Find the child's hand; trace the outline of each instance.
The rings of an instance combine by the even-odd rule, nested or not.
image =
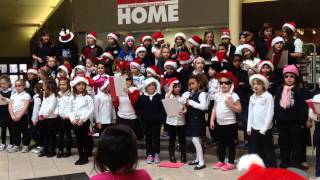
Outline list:
[[[226,102],[225,100],[227,106],[230,108],[233,107],[232,97],[231,96],[227,96],[226,98]]]
[[[36,122],[32,122],[34,126],[38,123]]]
[[[188,106],[189,106],[189,100],[186,100],[186,101],[185,105]]]
[[[80,126],[82,126],[84,122],[81,118],[78,122],[77,120],[77,125]]]
[[[42,120],[40,121],[44,120],[44,116],[43,115],[39,115],[39,120]]]
[[[103,128],[102,127],[101,123],[99,122],[100,123],[96,123],[96,127],[99,129]]]
[[[214,129],[215,127],[214,122],[212,120],[210,123],[210,129]]]
[[[251,131],[247,131],[247,133],[250,137],[251,134]]]
[[[306,128],[312,128],[312,122],[309,118],[308,121],[306,123]]]

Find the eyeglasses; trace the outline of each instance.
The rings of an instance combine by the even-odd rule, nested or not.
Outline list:
[[[226,84],[227,85],[231,85],[233,83],[230,81],[219,81],[220,86],[221,85]]]
[[[295,77],[294,75],[285,75],[284,78],[290,78],[288,77],[292,78],[296,78]]]

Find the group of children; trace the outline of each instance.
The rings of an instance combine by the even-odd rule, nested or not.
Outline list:
[[[213,31],[205,32],[203,41],[197,34],[187,39],[184,33],[177,33],[174,38],[174,45],[171,49],[161,32],[157,32],[152,35],[141,35],[140,40],[141,46],[135,47],[135,37],[130,34],[124,37],[124,48],[119,46],[119,36],[116,32],[107,34],[108,46],[105,52],[96,43],[96,32],[88,33],[87,40],[88,45],[82,49],[79,62],[72,62],[67,58],[59,55],[42,58],[34,54],[33,59],[48,62],[38,69],[29,69],[26,80],[20,79],[16,81],[12,90],[8,77],[4,75],[0,77],[1,97],[0,113],[5,117],[1,121],[2,151],[17,152],[19,148],[22,134],[22,152],[27,152],[31,137],[36,141],[36,148],[31,151],[42,156],[61,158],[71,156],[72,130],[76,136],[79,158],[75,164],[79,165],[87,163],[93,149],[93,131],[97,130],[101,137],[96,158],[96,167],[102,171],[109,170],[113,172],[122,169],[119,167],[113,168],[109,165],[123,159],[115,159],[109,154],[119,153],[131,161],[127,167],[133,167],[136,162],[136,157],[131,157],[131,153],[116,152],[106,146],[120,147],[122,143],[133,148],[137,144],[130,144],[129,139],[119,137],[129,135],[107,127],[120,124],[130,128],[138,139],[145,138],[147,164],[160,163],[160,141],[161,129],[169,134],[169,160],[176,163],[175,149],[177,135],[181,162],[187,163],[187,156],[186,137],[190,137],[196,152],[195,160],[188,162],[196,171],[206,167],[203,151],[208,126],[212,141],[217,143],[218,162],[214,163],[214,168],[226,171],[235,168],[236,146],[238,131],[238,122],[241,121],[249,153],[255,153],[262,157],[267,167],[276,167],[277,163],[273,143],[273,131],[275,123],[279,133],[281,168],[293,167],[304,168],[301,162],[305,162],[306,132],[311,123],[308,119],[308,107],[305,101],[309,96],[301,86],[299,69],[297,62],[302,53],[302,40],[291,36],[295,31],[295,25],[291,23],[284,23],[282,36],[274,36],[272,27],[268,23],[263,29],[261,39],[265,44],[268,53],[258,52],[261,43],[253,40],[252,33],[244,32],[239,35],[240,46],[236,47],[231,44],[230,32],[224,29],[221,34],[221,44],[215,45]],[[179,105],[179,116],[168,116],[162,102],[163,98],[178,99]],[[115,94],[110,86],[114,80],[112,76],[126,76],[126,86],[123,94]],[[63,27],[58,40],[66,47],[72,41],[73,33]],[[6,130],[8,126],[10,133],[9,145],[6,145]],[[111,132],[120,138],[107,139]],[[224,161],[228,148],[228,162]],[[261,55],[269,60],[260,60]],[[44,36],[42,44],[47,42]],[[185,42],[189,42],[189,49]]]

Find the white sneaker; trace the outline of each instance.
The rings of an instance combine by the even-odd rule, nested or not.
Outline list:
[[[11,148],[12,150],[13,146],[14,145],[10,144],[7,146],[7,152],[11,151],[10,150]]]
[[[39,154],[43,151],[43,147],[38,146],[31,151],[31,152],[35,154]]]
[[[1,144],[0,147],[0,152],[3,151],[7,150],[6,149],[6,145],[5,144]]]
[[[25,153],[29,152],[29,147],[27,146],[23,146],[22,151],[20,152]]]
[[[19,151],[19,147],[18,146],[14,146],[8,150],[8,153],[14,153]]]

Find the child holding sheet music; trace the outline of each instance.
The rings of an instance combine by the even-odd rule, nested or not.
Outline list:
[[[176,136],[178,136],[178,138],[180,149],[181,155],[181,159],[180,159],[182,163],[186,163],[186,154],[185,127],[185,120],[184,113],[185,115],[187,109],[184,106],[182,97],[180,97],[181,86],[178,79],[175,79],[171,81],[173,82],[169,82],[169,90],[165,97],[171,99],[176,98],[179,100],[180,106],[179,105],[180,111],[178,116],[171,116],[167,115],[166,124],[168,125],[169,141],[169,151],[170,161],[175,163],[176,162],[175,153],[175,146]]]

